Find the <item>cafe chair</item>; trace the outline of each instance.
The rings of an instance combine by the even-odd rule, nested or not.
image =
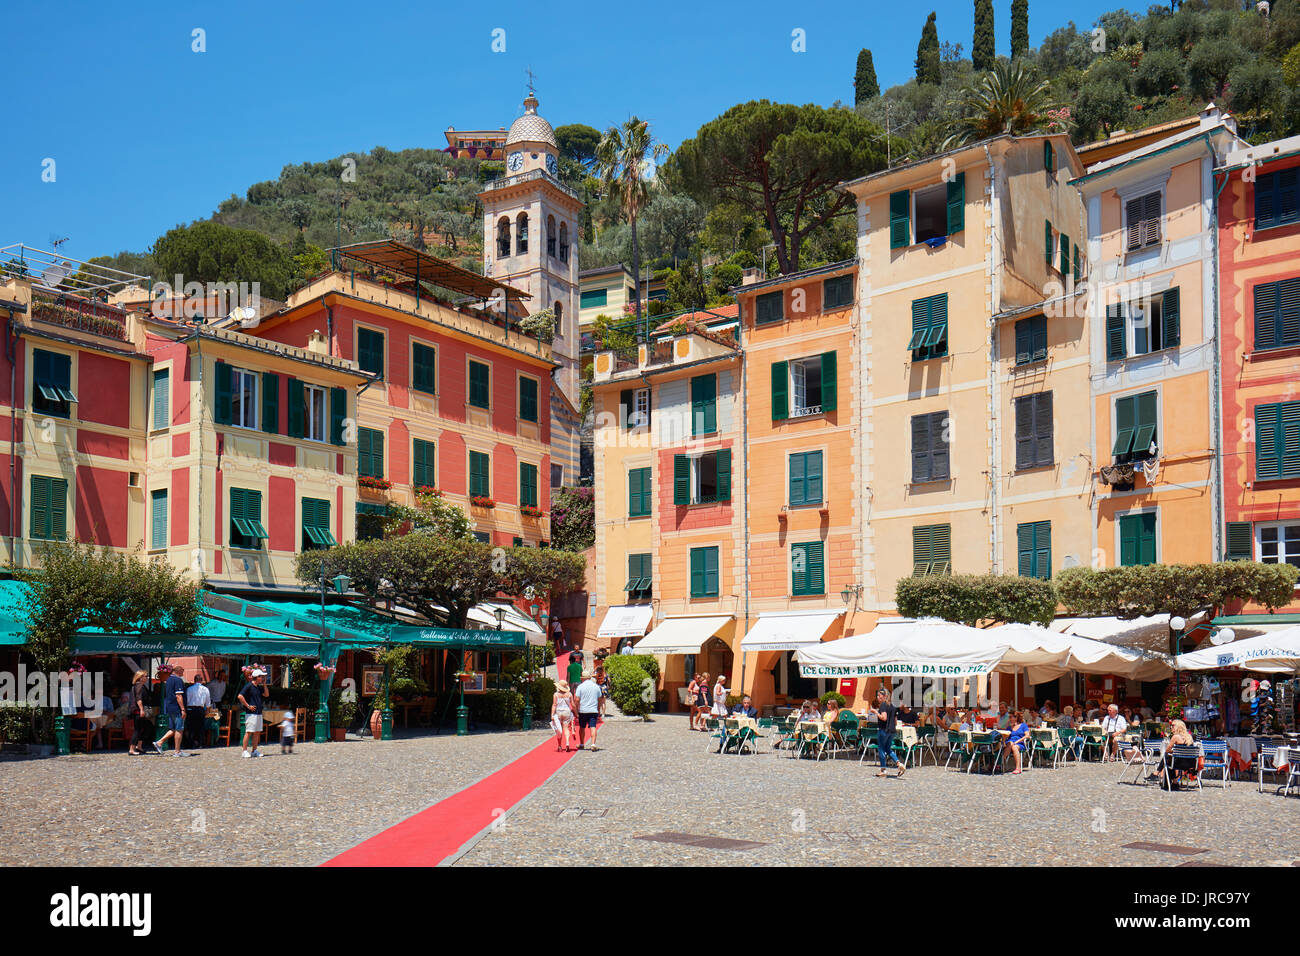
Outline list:
[[[1084,743],[1084,739],[1076,729],[1059,729],[1058,734],[1061,744],[1061,751],[1058,766],[1064,766],[1068,758],[1072,756],[1076,764],[1081,761]]]
[[[1199,762],[1201,755],[1201,747],[1196,744],[1191,745],[1172,745],[1166,753],[1166,771],[1162,776],[1162,787],[1167,790],[1171,789],[1174,774],[1182,774],[1189,782],[1195,782],[1197,790],[1201,789],[1199,770]],[[1180,761],[1192,761],[1192,768],[1177,769],[1173,765]]]
[[[1224,789],[1230,787],[1228,747],[1226,741],[1219,739],[1206,739],[1201,742],[1203,760],[1202,765],[1198,773],[1198,786],[1208,773],[1213,778],[1218,779]]]
[[[1160,741],[1140,737],[1125,764],[1120,776],[1120,782],[1124,782],[1129,775],[1133,774],[1132,784],[1144,783],[1147,776],[1156,773],[1162,765],[1163,751]]]
[[[814,753],[817,761],[825,755],[828,743],[827,734],[811,724],[805,723],[799,726],[799,744],[797,756],[801,757],[809,753]]]
[[[231,707],[222,714],[222,718],[218,723],[218,727],[214,737],[215,742],[230,746],[232,741],[232,736],[236,735],[235,722],[235,708]]]
[[[859,733],[860,763],[864,761],[872,751],[876,750],[879,728],[875,726],[863,727],[860,723]]]
[[[938,766],[938,756],[935,744],[937,739],[937,727],[932,724],[918,729],[918,765],[923,765],[924,751],[930,752],[935,765]]]
[[[79,717],[71,717],[68,722],[70,729],[70,750],[80,745],[87,754],[91,751],[96,733],[95,729],[90,721]]]
[[[973,758],[973,751],[968,750],[965,739],[962,733],[958,731],[948,731],[948,755],[944,765],[946,771],[955,761],[958,771],[962,768],[963,763],[969,763]]]
[[[715,717],[707,717],[705,720],[705,728],[708,736],[706,745],[707,749],[713,749],[714,740],[718,742],[718,748],[719,752],[725,737],[725,731],[720,721]]]
[[[1280,775],[1286,772],[1277,766],[1276,761],[1280,747],[1266,745],[1260,747],[1253,756],[1251,769],[1257,772],[1258,786],[1258,792],[1264,792],[1263,783],[1263,775],[1267,773],[1271,774],[1275,783]]]
[[[1298,784],[1297,788],[1300,792],[1300,748],[1292,747],[1286,748],[1288,757],[1288,775],[1282,795],[1285,797],[1289,795],[1293,783]]]

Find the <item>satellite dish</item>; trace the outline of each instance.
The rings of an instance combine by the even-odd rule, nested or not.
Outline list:
[[[257,310],[249,306],[245,306],[234,311],[238,314],[241,326],[248,327],[256,324],[257,320]]]
[[[71,262],[66,260],[62,262],[55,262],[45,269],[42,275],[42,281],[48,288],[58,288],[63,281],[74,271]]]

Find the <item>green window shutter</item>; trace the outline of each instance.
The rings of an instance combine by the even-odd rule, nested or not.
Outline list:
[[[827,412],[837,410],[837,354],[834,350],[821,354],[821,361],[822,411]]]
[[[384,435],[382,431],[365,428],[357,428],[358,452],[358,476],[384,478]]]
[[[1147,513],[1138,516],[1139,520],[1138,558],[1141,565],[1148,565],[1156,563],[1156,515],[1152,513]]]
[[[262,372],[262,383],[262,430],[267,433],[278,435],[279,380],[278,375],[268,372]]]
[[[1135,408],[1136,428],[1133,443],[1133,454],[1138,455],[1149,454],[1149,448],[1153,441],[1158,445],[1157,423],[1157,392],[1143,392],[1137,396]]]
[[[789,460],[789,505],[794,506],[807,504],[806,467],[806,454],[791,454]]]
[[[1029,324],[1032,320],[1026,319],[1017,322],[1015,326],[1015,364],[1020,365],[1027,364],[1032,361],[1032,336]]]
[[[950,236],[964,229],[964,205],[965,201],[964,188],[964,171],[957,174],[947,185],[946,215],[947,219],[947,234]]]
[[[372,430],[372,460],[371,464],[373,477],[384,478],[384,450],[385,434],[379,430]]]
[[[1279,433],[1280,404],[1256,405],[1255,412],[1255,434],[1256,480],[1266,480],[1280,477],[1281,464],[1279,451],[1282,437]]]
[[[948,297],[947,292],[931,297],[930,310],[930,326],[926,339],[926,344],[931,358],[947,355],[948,309]]]
[[[330,390],[331,400],[330,406],[331,416],[330,440],[333,444],[341,446],[346,444],[344,433],[344,422],[347,416],[347,389],[339,387],[335,387]]]
[[[1070,239],[1063,233],[1060,238],[1060,259],[1059,270],[1063,276],[1068,275],[1070,264]]]
[[[1138,516],[1123,516],[1120,520],[1120,566],[1133,566],[1138,564],[1138,542],[1140,530]]]
[[[534,507],[538,507],[538,474],[536,466],[528,463],[520,463],[520,504]]]
[[[412,389],[432,395],[436,393],[436,353],[433,348],[417,343],[412,343]]]
[[[412,484],[417,488],[423,486],[436,487],[436,452],[435,443],[420,439],[413,439],[412,468]]]
[[[1018,576],[1023,577],[1034,577],[1034,559],[1035,555],[1034,540],[1034,523],[1021,523],[1017,527]]]
[[[1034,575],[1045,580],[1052,578],[1051,553],[1051,521],[1040,521],[1035,524],[1035,560]]]
[[[487,454],[474,451],[469,452],[470,460],[470,495],[486,497],[490,496],[490,460]]]
[[[934,565],[931,573],[951,573],[951,528],[950,524],[932,525],[931,534],[931,542]]]
[[[473,406],[486,409],[490,407],[489,368],[486,364],[469,361],[469,403]]]
[[[1272,174],[1276,177],[1277,189],[1277,220],[1280,225],[1293,224],[1300,221],[1300,169],[1295,167]]]
[[[691,548],[690,555],[690,593],[692,597],[706,597],[717,596],[719,588],[718,584],[719,572],[718,558],[719,552],[717,547]]]
[[[67,534],[66,530],[68,483],[66,479],[60,478],[50,478],[49,483],[49,505],[50,537],[54,540],[62,541],[66,540]]]
[[[1115,404],[1116,418],[1116,440],[1111,453],[1116,457],[1127,455],[1133,450],[1133,441],[1137,426],[1135,397],[1127,396],[1116,400]]]
[[[371,477],[372,466],[371,461],[371,429],[359,428],[357,432],[357,473],[359,477]]]
[[[1255,286],[1253,294],[1254,320],[1254,348],[1258,350],[1274,348],[1277,344],[1278,295],[1281,283],[1262,283]]]
[[[523,420],[538,423],[538,384],[536,380],[528,377],[520,377],[519,382],[519,417]]]
[[[674,505],[686,505],[690,503],[691,480],[690,459],[685,455],[674,455]]]
[[[719,502],[731,500],[731,448],[718,450],[716,468],[718,493],[716,498]]]
[[[1055,171],[1055,162],[1053,145],[1050,140],[1044,140],[1044,167],[1046,171],[1051,172]]]
[[[1181,336],[1180,321],[1180,294],[1178,286],[1165,291],[1163,295],[1161,314],[1162,342],[1164,349],[1180,345]]]
[[[29,523],[29,537],[36,539],[48,539],[50,535],[50,495],[49,478],[34,476],[30,480]]]
[[[772,420],[786,420],[789,416],[789,380],[788,361],[772,362],[771,370]]]
[[[232,417],[232,370],[231,366],[223,362],[218,361],[215,366],[215,386],[213,416],[214,424],[221,425],[229,425]]]
[[[1031,333],[1032,361],[1046,360],[1048,353],[1048,338],[1047,317],[1032,318],[1030,327]]]
[[[590,290],[581,292],[580,301],[580,307],[584,309],[596,307],[604,307],[607,303],[607,294],[608,290],[602,289],[597,290]]]
[[[169,427],[169,409],[170,369],[161,369],[153,372],[153,428],[158,429]]]
[[[652,510],[651,491],[651,467],[631,469],[628,474],[629,488],[629,517],[641,517],[650,515]]]
[[[358,332],[358,365],[364,371],[372,373],[383,379],[385,372],[384,366],[385,338],[384,333],[362,327]]]
[[[1081,279],[1081,259],[1080,246],[1076,243],[1073,252],[1073,276],[1076,283]]]
[[[1052,226],[1050,220],[1045,220],[1045,257],[1047,266],[1050,268],[1053,265],[1055,248]]]
[[[890,215],[890,248],[905,248],[911,244],[910,202],[910,193],[906,190],[891,193],[889,201]]]
[[[287,433],[290,438],[302,438],[306,436],[307,431],[305,419],[305,391],[304,382],[290,376],[287,381]]]
[[[1249,561],[1253,560],[1253,545],[1252,522],[1227,522],[1225,538],[1226,548],[1224,560],[1231,561],[1240,560]]]
[[[924,576],[930,574],[934,559],[932,526],[914,526],[913,531],[913,576]]]
[[[1015,460],[1017,469],[1026,469],[1034,466],[1036,461],[1036,451],[1033,395],[1016,397],[1014,406],[1015,426]]]
[[[912,320],[912,334],[906,347],[914,352],[914,359],[922,359],[926,357],[924,353],[924,344],[930,326],[932,298],[913,299],[911,306]]]
[[[820,503],[823,498],[823,482],[822,451],[805,453],[806,503]]]
[[[1287,402],[1280,406],[1278,429],[1278,438],[1280,469],[1281,477],[1300,477],[1300,402]]]
[[[717,378],[715,373],[693,377],[691,381],[692,413],[692,435],[696,436],[717,432],[716,409],[716,398]]]
[[[929,414],[913,415],[911,421],[912,449],[912,483],[926,482],[933,479],[933,437],[931,433],[932,418]]]
[[[778,322],[783,319],[783,294],[780,290],[755,297],[755,324],[758,325]]]
[[[1125,321],[1122,306],[1118,304],[1107,305],[1106,332],[1107,361],[1117,361],[1126,357],[1126,350]]]
[[[156,550],[165,548],[167,544],[168,492],[164,490],[151,491],[150,548]]]
[[[1277,197],[1277,177],[1273,174],[1257,177],[1255,185],[1255,227],[1258,231],[1276,225]]]
[[[791,592],[793,596],[817,595],[825,593],[824,555],[824,544],[819,541],[793,544],[791,554],[792,567],[791,582]]]

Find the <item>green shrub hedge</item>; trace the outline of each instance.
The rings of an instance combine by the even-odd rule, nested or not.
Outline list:
[[[656,664],[653,675],[645,668],[644,663],[647,659],[653,664],[655,659],[646,655],[616,655],[606,659],[605,668],[609,678],[611,698],[623,713],[632,716],[644,716],[653,710],[655,699],[655,688],[658,669]]]

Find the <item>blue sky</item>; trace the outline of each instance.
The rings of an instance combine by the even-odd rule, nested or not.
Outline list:
[[[495,3],[226,2],[218,4],[60,2],[10,4],[4,15],[8,74],[12,79],[3,122],[6,144],[0,152],[0,245],[18,242],[47,249],[52,233],[72,238],[61,249],[76,259],[145,248],[172,226],[210,215],[220,201],[258,181],[276,178],[283,166],[374,148],[443,147],[445,128],[506,127],[521,111],[528,67],[535,72],[542,113],[556,126],[576,121],[603,128],[635,114],[650,120],[655,135],[673,147],[728,107],[753,98],[826,104],[850,100],[857,49],[870,47],[883,89],[911,76],[917,41],[929,9],[937,9],[940,40],[960,42],[969,56],[973,0],[933,0],[919,5],[876,0],[790,3],[755,0],[743,4],[674,0],[628,5],[506,0]],[[1116,0],[1074,0],[1066,5],[1030,0],[1031,43],[1072,19],[1083,29]],[[994,0],[998,51],[1009,53],[1010,0]],[[205,30],[206,52],[193,52],[193,30]],[[806,53],[792,51],[794,30],[804,30]],[[495,29],[504,30],[505,52],[491,51]],[[54,182],[41,180],[52,158]]]

